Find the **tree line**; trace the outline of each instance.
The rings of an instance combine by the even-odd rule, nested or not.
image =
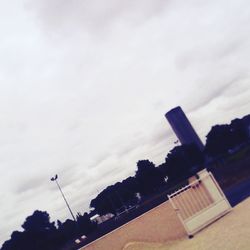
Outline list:
[[[11,235],[10,240],[5,241],[2,246],[1,250],[55,250],[63,249],[61,248],[70,241],[74,240],[81,237],[83,235],[88,235],[96,229],[96,225],[94,222],[90,221],[89,214],[85,213],[82,215],[78,213],[75,221],[68,219],[63,223],[58,220],[57,222],[50,222],[49,214],[45,211],[36,210],[32,215],[27,217],[22,225],[23,231],[14,231]]]
[[[157,192],[159,189],[171,187],[183,179],[193,175],[203,167],[206,161],[216,159],[234,151],[240,148],[241,146],[249,143],[250,125],[250,114],[240,119],[232,120],[230,124],[214,125],[206,136],[205,150],[201,152],[194,144],[176,146],[167,154],[164,162],[158,166],[149,160],[139,160],[137,163],[137,168],[134,175],[107,187],[94,198],[90,203],[91,212],[82,215],[78,213],[76,221],[68,219],[64,222],[50,222],[49,214],[45,211],[36,210],[31,216],[28,216],[22,226],[23,231],[15,231],[11,234],[11,238],[4,243],[1,250],[54,250],[61,249],[66,243],[75,239],[83,235],[88,235],[97,229],[97,224],[90,220],[90,216],[96,213],[100,215],[104,215],[108,213],[116,214],[121,211],[137,205],[140,199],[145,199],[149,196]]]
[[[249,142],[250,124],[250,114],[240,119],[233,119],[230,124],[214,125],[206,136],[206,142],[204,150],[201,152],[197,146],[193,144],[176,146],[168,153],[163,163],[157,166],[152,162],[148,160],[141,160],[137,162],[137,169],[134,176],[121,181],[107,187],[91,201],[90,206],[93,209],[99,214],[113,213],[114,214],[134,205],[138,202],[138,193],[142,198],[155,192],[163,186],[170,187],[187,177],[191,176],[204,167],[205,162],[213,160],[231,152],[232,152],[241,146]]]

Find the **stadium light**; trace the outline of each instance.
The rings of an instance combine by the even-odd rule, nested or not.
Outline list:
[[[51,181],[55,181],[57,185],[59,190],[60,190],[62,196],[67,206],[74,221],[76,221],[75,217],[69,205],[63,192],[57,180],[58,179],[58,175],[56,174],[55,176],[51,178]]]

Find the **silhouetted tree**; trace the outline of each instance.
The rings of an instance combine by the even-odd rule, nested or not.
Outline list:
[[[209,132],[206,137],[207,138],[206,143],[205,150],[206,154],[210,156],[211,157],[216,157],[224,155],[228,153],[229,151],[234,149],[248,142],[250,138],[249,136],[250,116],[249,114],[241,119],[236,119],[232,120],[230,124],[217,125],[213,126]]]
[[[164,175],[155,167],[154,163],[153,163],[148,160],[141,160],[137,162],[137,170],[135,174],[135,177],[138,183],[139,187],[139,191],[141,195],[146,195],[156,191],[157,188],[165,184]]]
[[[45,232],[56,228],[53,221],[51,224],[49,215],[47,212],[41,211],[36,210],[31,216],[28,216],[22,226],[23,229],[27,232]]]
[[[113,185],[109,186],[103,190],[100,194],[97,195],[97,197],[91,200],[90,207],[95,209],[96,213],[101,214],[99,215],[104,215],[108,213],[116,214],[118,210],[121,211],[121,210],[125,210],[127,206],[133,205],[137,202],[136,193],[137,193],[139,189],[138,188],[139,186],[136,179],[133,177],[128,177],[128,178],[122,181],[123,182],[118,182]]]
[[[115,196],[111,186],[109,186],[103,190],[100,194],[98,194],[96,198],[92,199],[90,203],[90,207],[95,209],[95,212],[101,215],[104,215],[108,213],[116,214],[117,205],[114,200],[114,198]]]
[[[202,168],[202,164],[204,163],[204,157],[203,153],[193,144],[189,144],[191,145],[184,145],[178,146],[174,148],[168,153],[164,164],[161,165],[159,169],[167,176],[168,176],[168,184],[175,182],[192,175]]]
[[[4,244],[2,246],[1,250],[21,250],[26,248],[24,247],[29,247],[25,245],[26,241],[25,236],[26,236],[24,232],[14,231],[11,235],[11,239],[4,242]]]
[[[137,196],[136,195],[139,191],[139,186],[138,182],[135,177],[129,177],[127,178],[121,182],[121,185],[120,194],[123,200],[127,206],[134,205],[138,202]]]
[[[78,236],[77,231],[77,227],[75,221],[71,220],[72,219],[67,219],[66,221],[62,223],[60,227],[58,229],[60,234],[63,238],[70,239],[76,238]]]
[[[83,235],[87,236],[88,235],[96,229],[96,223],[92,222],[91,221],[88,213],[84,213],[84,215],[81,215],[79,212],[77,215],[77,229],[80,236]]]
[[[207,138],[206,142],[205,151],[209,156],[214,157],[215,157],[228,153],[228,150],[231,149],[237,145],[235,142],[234,134],[230,126],[231,125],[217,125],[212,127],[212,128],[206,137]]]
[[[232,144],[235,146],[240,145],[246,143],[249,139],[249,130],[248,126],[250,126],[250,115],[248,116],[246,116],[241,119],[235,119],[231,121],[230,126],[230,130],[232,134]]]
[[[51,250],[55,250],[59,249],[58,242],[55,240],[57,235],[56,226],[55,228],[54,223],[51,223],[48,213],[36,210],[31,216],[28,216],[22,226],[24,230],[23,232],[13,232],[10,240],[5,242],[2,247],[2,250],[16,250],[14,249],[23,250],[32,249],[39,250],[46,249]]]

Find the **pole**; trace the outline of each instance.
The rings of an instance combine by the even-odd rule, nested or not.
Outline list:
[[[57,178],[53,178],[50,180],[55,180],[56,183],[58,187],[65,202],[67,206],[74,221],[76,222],[75,216],[74,215],[69,205],[63,192],[57,180]]]

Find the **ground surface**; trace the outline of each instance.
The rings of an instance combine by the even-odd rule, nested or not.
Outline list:
[[[125,246],[124,250],[184,250],[227,250],[250,250],[250,198],[246,199],[246,200],[234,207],[232,211],[220,219],[201,231],[195,235],[193,239],[184,238],[180,240],[172,242],[168,242],[164,244],[154,243],[149,243],[135,242],[130,243]]]

